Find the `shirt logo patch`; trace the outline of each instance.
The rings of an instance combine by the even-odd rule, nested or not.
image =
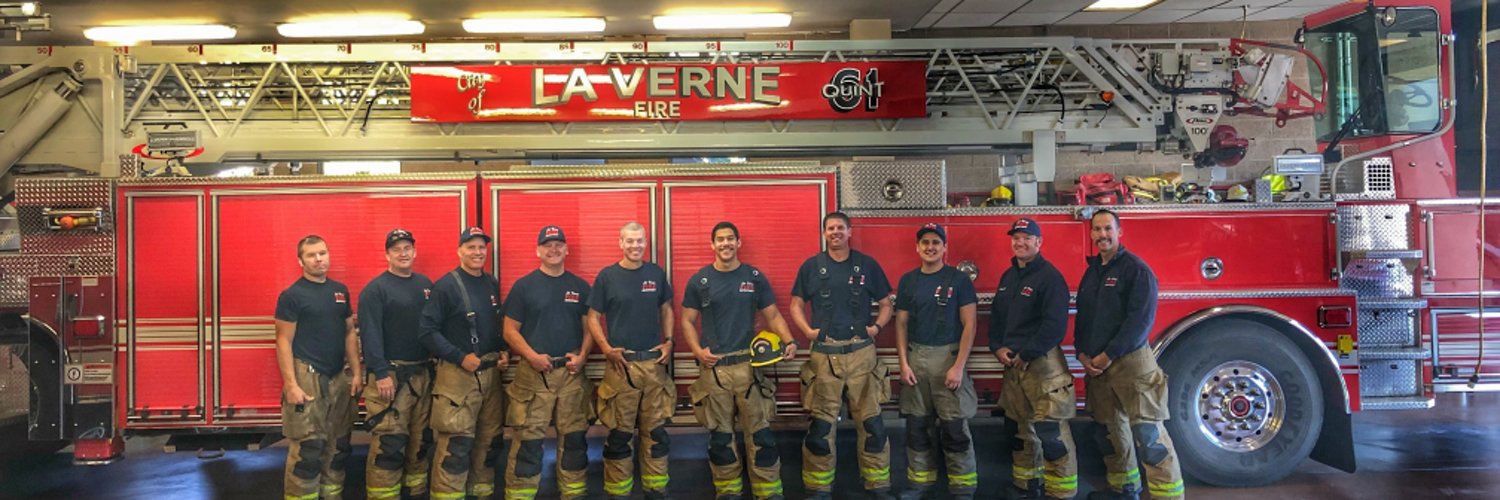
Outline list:
[[[1020,295],[1024,297],[1031,297],[1034,291],[1033,291],[1032,287],[1026,286],[1021,289]]]
[[[1104,286],[1109,287],[1113,287],[1117,286],[1117,278],[1113,277],[1105,278]]]
[[[857,283],[862,286],[866,284],[866,278],[863,274],[858,276],[851,276],[849,280],[850,285]]]
[[[755,284],[752,282],[741,282],[739,286],[739,292],[744,293],[755,293]]]
[[[570,303],[578,303],[580,300],[580,293],[573,291],[565,291],[564,298],[565,302]]]
[[[342,292],[334,292],[334,297],[335,303],[347,303],[346,295]]]
[[[658,284],[654,281],[648,280],[642,282],[641,292],[646,293],[656,292],[658,289]]]
[[[424,300],[429,299],[430,299],[431,290],[429,289],[425,289],[424,287],[423,291],[424,295]]]
[[[943,293],[944,287],[939,286],[935,288],[934,297],[943,297]],[[947,298],[953,298],[954,289],[953,287],[947,287]]]
[[[491,294],[490,299],[492,306],[498,306],[498,300],[496,296]]]

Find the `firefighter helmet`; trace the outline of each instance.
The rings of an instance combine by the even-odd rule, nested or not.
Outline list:
[[[1236,184],[1228,189],[1226,196],[1226,201],[1242,201],[1240,202],[1250,201],[1250,194],[1248,189],[1242,184]]]
[[[751,365],[757,367],[771,365],[782,360],[785,352],[781,338],[777,334],[767,331],[760,331],[751,341],[750,347]]]
[[[1002,206],[1007,206],[1012,204],[1013,193],[1008,187],[1002,184],[996,187],[990,192],[989,197],[980,205],[985,207]]]

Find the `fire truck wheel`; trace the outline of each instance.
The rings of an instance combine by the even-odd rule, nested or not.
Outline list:
[[[1166,422],[1184,473],[1208,484],[1230,487],[1247,487],[1271,484],[1285,477],[1308,457],[1318,438],[1323,422],[1322,390],[1312,365],[1300,350],[1281,333],[1261,323],[1245,319],[1227,318],[1200,325],[1174,342],[1163,355],[1160,364],[1167,373],[1171,419]]]

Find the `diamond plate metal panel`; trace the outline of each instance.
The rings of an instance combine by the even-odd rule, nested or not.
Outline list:
[[[17,206],[38,206],[109,207],[112,203],[113,194],[112,183],[109,179],[89,178],[71,178],[54,177],[50,178],[23,178],[17,180]]]
[[[21,233],[21,251],[31,254],[108,254],[114,252],[114,235],[113,184],[110,180],[90,178],[36,178],[17,180],[17,210]],[[62,232],[52,230],[47,227],[45,210],[62,208],[87,209],[102,208],[98,229],[84,229]]]
[[[0,306],[26,307],[30,301],[28,297],[31,278],[39,276],[111,276],[116,274],[115,261],[113,255],[93,255],[77,256],[55,255],[24,255],[0,255],[0,269],[5,270],[0,275]]]
[[[839,163],[840,208],[849,210],[910,209],[942,209],[946,207],[947,199],[945,161],[852,161]]]
[[[1340,177],[1337,181],[1338,193],[1337,200],[1386,200],[1395,199],[1394,169],[1390,158],[1373,158],[1363,162],[1362,168],[1346,168],[1340,172]]]
[[[1411,248],[1411,230],[1409,216],[1410,207],[1405,205],[1352,205],[1337,207],[1340,249],[1348,251],[1369,250],[1403,250]]]
[[[1397,309],[1361,309],[1358,313],[1358,336],[1361,348],[1366,347],[1412,347],[1417,345],[1417,324],[1416,311]]]
[[[136,177],[142,160],[138,155],[131,154],[129,155],[119,155],[120,176],[124,178]]]
[[[1422,395],[1417,372],[1422,360],[1386,360],[1365,362],[1360,363],[1360,390],[1362,398],[1371,397],[1416,396]]]
[[[1340,281],[1343,288],[1354,290],[1360,297],[1385,298],[1399,298],[1412,297],[1414,292],[1414,275],[1400,259],[1355,259],[1347,262]]]

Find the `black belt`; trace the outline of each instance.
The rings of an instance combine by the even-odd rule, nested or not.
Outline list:
[[[720,357],[715,363],[714,367],[727,366],[731,366],[749,362],[753,359],[750,354],[738,354],[736,355],[728,355]]]
[[[565,357],[554,357],[550,358],[550,362],[551,368],[556,369],[565,367],[569,360]]]
[[[873,344],[873,341],[869,339],[864,339],[860,341],[848,344],[838,345],[832,345],[821,343],[815,343],[812,347],[813,352],[830,355],[839,355],[852,353],[869,346]]]
[[[661,357],[661,352],[658,350],[640,351],[627,351],[622,352],[622,357],[627,361],[639,361],[656,360]]]

